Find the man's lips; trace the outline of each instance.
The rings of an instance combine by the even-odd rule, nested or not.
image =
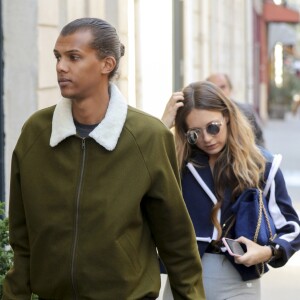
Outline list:
[[[62,87],[66,86],[72,82],[72,81],[66,78],[59,78],[58,81],[59,86]]]

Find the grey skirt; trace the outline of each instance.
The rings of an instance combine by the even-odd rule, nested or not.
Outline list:
[[[203,281],[206,297],[207,300],[261,300],[261,294],[260,279],[245,281],[242,280],[239,274],[236,270],[224,255],[205,253],[202,258],[203,274]],[[162,300],[173,300],[169,280],[167,278]]]

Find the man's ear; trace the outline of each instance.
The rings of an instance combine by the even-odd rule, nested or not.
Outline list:
[[[116,65],[116,61],[114,57],[112,56],[108,56],[103,59],[103,65],[102,72],[103,74],[107,74],[111,73],[114,69]]]

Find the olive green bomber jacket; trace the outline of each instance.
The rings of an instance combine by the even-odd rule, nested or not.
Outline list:
[[[14,251],[14,266],[7,274],[4,285],[4,299],[29,299],[32,292],[46,299],[114,299],[141,299],[145,297],[157,297],[160,289],[160,276],[156,247],[167,269],[175,299],[204,299],[201,265],[193,228],[181,195],[174,146],[173,136],[161,122],[153,117],[128,106],[115,85],[111,84],[111,98],[105,118],[85,140],[77,136],[72,116],[70,99],[63,99],[55,106],[37,112],[26,122],[14,151],[12,159],[9,219],[10,223],[10,241]]]

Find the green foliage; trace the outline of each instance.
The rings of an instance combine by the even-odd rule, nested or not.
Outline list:
[[[3,291],[3,283],[5,275],[12,265],[13,259],[13,252],[9,245],[9,236],[8,223],[8,219],[5,215],[5,204],[2,202],[0,202],[0,299],[2,299]],[[34,294],[33,294],[31,299],[34,300],[38,300],[38,296]]]
[[[299,94],[300,88],[300,82],[299,78],[295,72],[295,71],[291,69],[292,68],[284,65],[283,70],[282,78],[283,78],[282,86],[278,87],[276,86],[273,78],[270,80],[269,85],[270,90],[269,91],[269,104],[271,105],[276,104],[274,105],[279,104],[286,109],[290,109],[292,103],[293,97],[295,94]]]
[[[4,204],[3,202],[0,202],[0,299],[2,296],[2,288],[4,277],[7,271],[8,271],[12,264],[13,254],[13,252],[9,246],[8,235],[8,218],[5,217]]]

